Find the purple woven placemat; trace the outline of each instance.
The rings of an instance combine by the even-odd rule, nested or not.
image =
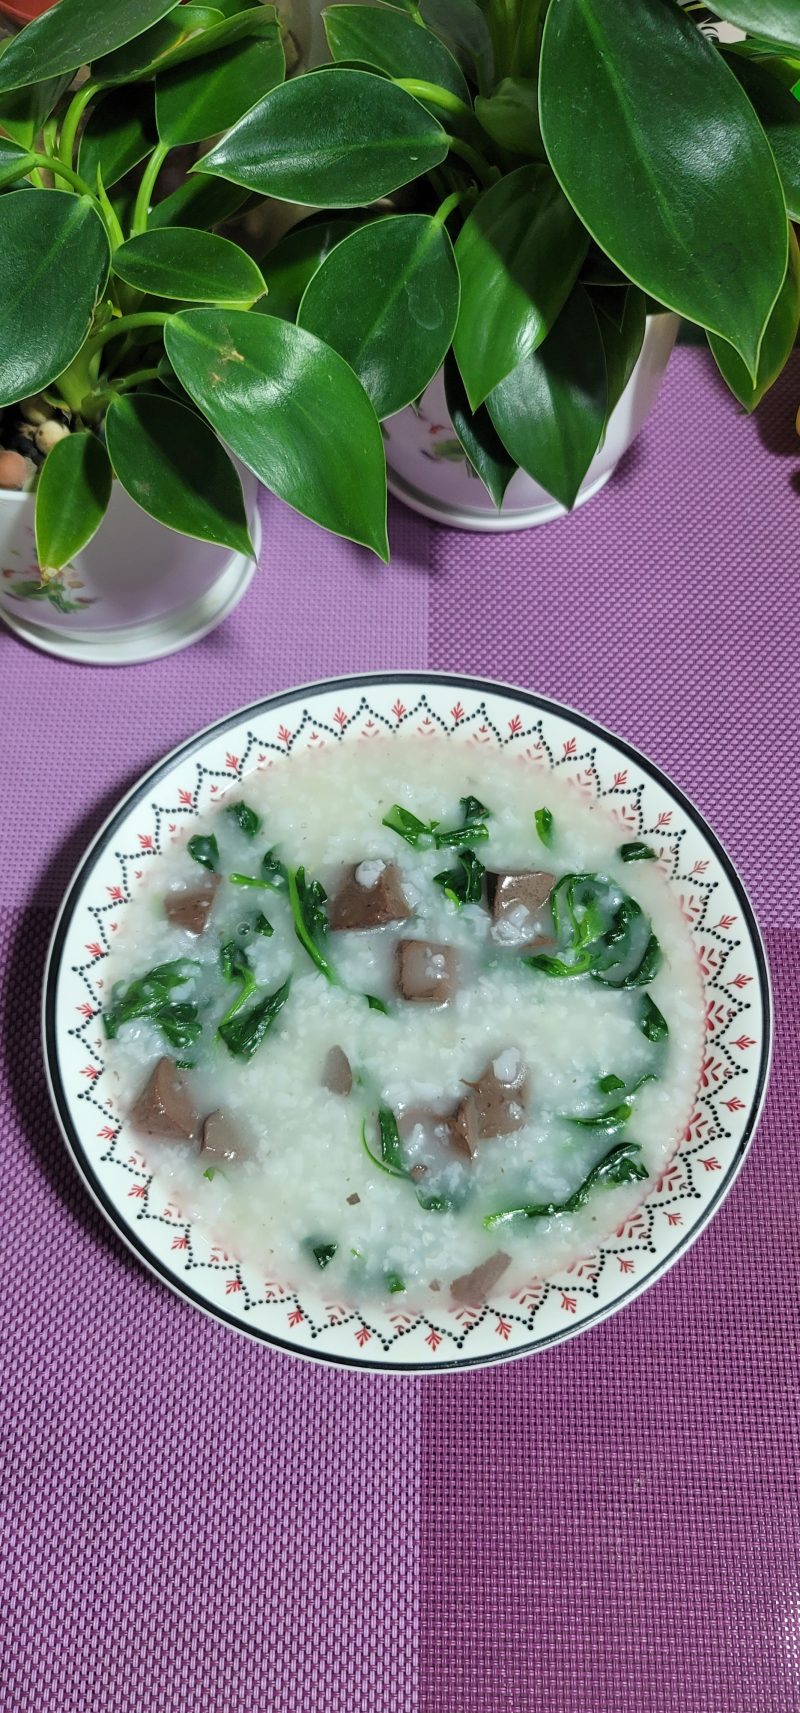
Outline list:
[[[6,740],[0,843],[0,913],[5,981],[0,1123],[4,1305],[1,1327],[6,1520],[1,1549],[5,1636],[0,1652],[0,1713],[573,1713],[790,1713],[800,1705],[796,1193],[800,921],[793,771],[798,742],[798,453],[791,426],[800,387],[797,365],[754,422],[740,416],[699,351],[678,351],[651,423],[605,493],[563,525],[492,540],[442,531],[395,508],[389,572],[265,500],[263,566],[244,603],[219,631],[185,654],[139,669],[73,669],[0,637]],[[85,842],[126,786],[166,749],[236,705],[317,675],[391,667],[463,670],[508,679],[573,704],[642,746],[705,810],[742,870],[769,938],[779,1022],[777,1061],[765,1120],[746,1171],[709,1231],[663,1282],[599,1329],[540,1356],[481,1373],[408,1380],[319,1369],[247,1342],[171,1296],[134,1262],[98,1216],[67,1161],[42,1087],[37,1028],[38,981],[54,909]]]

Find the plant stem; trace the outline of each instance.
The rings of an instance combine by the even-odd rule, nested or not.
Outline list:
[[[80,121],[86,109],[100,86],[90,80],[74,95],[67,108],[62,124],[58,148],[58,158],[64,166],[72,168],[75,141]]]
[[[107,391],[107,396],[126,391],[138,385],[151,380],[159,380],[159,370],[155,367],[142,368],[122,377]]]
[[[432,102],[459,121],[473,123],[474,116],[469,106],[457,96],[442,86],[421,79],[409,78],[391,80],[399,87],[419,101]]]
[[[442,227],[451,213],[462,203],[471,197],[468,189],[454,191],[443,200],[433,217],[434,221]]]
[[[460,156],[470,167],[479,181],[484,187],[488,187],[495,183],[500,175],[499,169],[492,167],[480,153],[468,143],[448,133],[450,151]]]
[[[169,152],[169,145],[159,142],[154,149],[143,174],[136,197],[131,226],[131,236],[144,232],[147,228],[148,219],[153,192],[158,175]]]
[[[90,357],[100,350],[105,344],[119,335],[135,328],[149,326],[161,328],[172,318],[168,312],[141,312],[116,318],[89,338],[83,349],[85,354]]]
[[[35,167],[51,172],[54,176],[64,178],[79,194],[89,197],[99,209],[97,199],[88,184],[69,167],[55,157],[44,154],[33,154],[29,157]]]

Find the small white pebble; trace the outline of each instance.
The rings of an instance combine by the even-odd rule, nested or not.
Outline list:
[[[69,435],[70,431],[67,426],[52,419],[44,422],[37,428],[35,439],[38,449],[45,454],[49,453],[58,442]]]
[[[0,450],[0,489],[21,489],[28,478],[28,468],[30,461],[17,452],[9,450]]]
[[[45,423],[52,415],[51,410],[41,396],[38,394],[21,401],[18,408],[21,414],[28,422],[38,426]]]
[[[381,858],[364,859],[356,868],[354,876],[356,883],[367,889],[374,889],[381,875],[385,870],[386,864]]]

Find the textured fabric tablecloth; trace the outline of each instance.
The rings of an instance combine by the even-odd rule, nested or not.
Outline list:
[[[262,567],[241,607],[215,634],[184,654],[138,669],[71,668],[0,636],[4,744],[0,887],[5,993],[0,1129],[2,1148],[3,1625],[0,1713],[677,1713],[795,1713],[800,1705],[800,1600],[798,1474],[798,1062],[800,915],[797,813],[800,459],[791,426],[800,386],[797,364],[755,421],[743,419],[699,351],[677,352],[654,417],[606,491],[568,522],[493,539],[443,531],[395,507],[389,571],[265,499]],[[745,1171],[711,1228],[668,1276],[612,1320],[548,1353],[484,1371],[421,1379],[339,1372],[254,1345],[176,1299],[137,1265],[101,1220],[66,1160],[42,1083],[37,1016],[42,961],[55,908],[83,846],[124,789],[167,749],[236,705],[319,675],[392,667],[461,670],[505,679],[572,703],[645,749],[705,811],[742,871],[766,934],[776,989],[779,1040],[767,1112]]]

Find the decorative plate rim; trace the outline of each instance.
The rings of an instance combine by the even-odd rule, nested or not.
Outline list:
[[[448,1373],[526,1357],[589,1330],[639,1296],[680,1259],[706,1228],[739,1175],[761,1117],[769,1081],[773,1046],[774,1012],[770,972],[758,921],[746,888],[725,846],[688,795],[658,766],[632,744],[596,720],[564,703],[501,680],[455,673],[402,669],[338,675],[297,685],[250,702],[210,723],[162,757],[122,796],[89,843],[68,884],[55,921],[46,956],[42,995],[42,1040],[46,1080],[55,1115],[69,1155],[93,1201],[123,1243],[151,1273],[177,1295],[210,1317],[255,1341],[310,1361],[375,1373],[420,1374]],[[252,716],[274,711],[307,695],[409,684],[425,687],[451,687],[462,692],[511,697],[543,715],[574,720],[586,734],[611,745],[670,796],[684,812],[717,858],[741,908],[755,963],[764,1025],[754,1089],[743,1131],[719,1185],[688,1228],[648,1270],[608,1302],[602,1302],[570,1324],[520,1343],[479,1353],[401,1361],[314,1348],[247,1322],[224,1306],[212,1302],[184,1278],[179,1278],[126,1222],[99,1177],[71,1115],[58,1052],[57,993],[64,946],[88,878],[133,807],[179,763]]]

